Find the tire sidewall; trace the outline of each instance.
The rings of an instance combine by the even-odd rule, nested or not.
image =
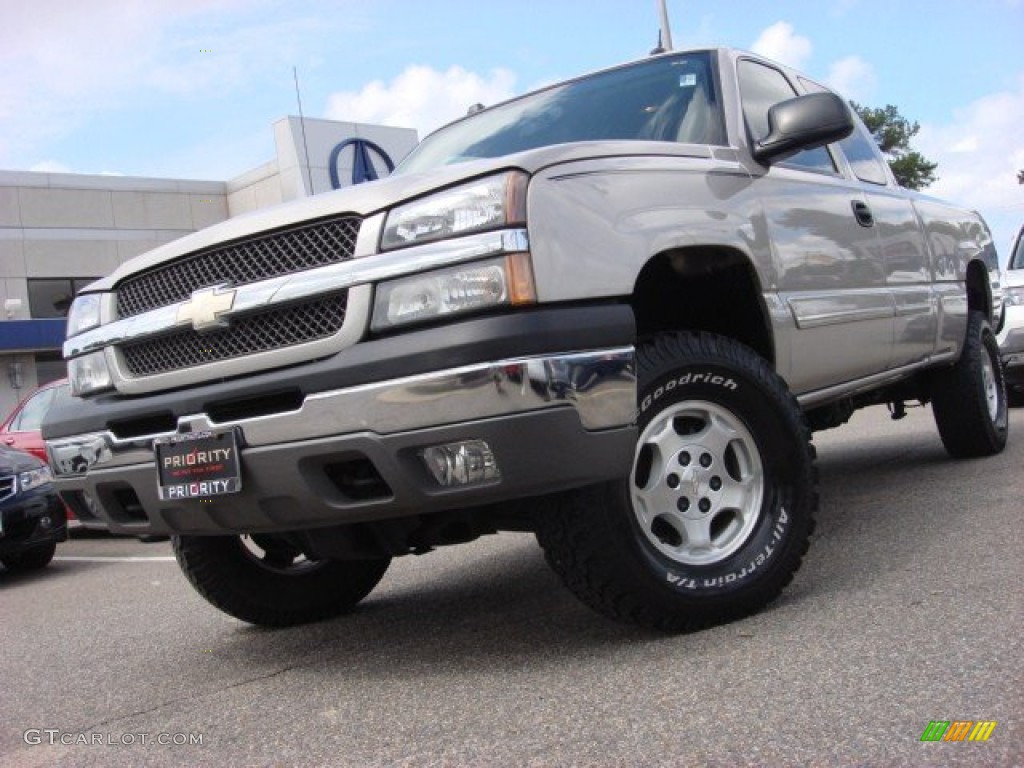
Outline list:
[[[764,475],[763,495],[758,519],[743,545],[718,563],[697,566],[677,562],[659,551],[647,538],[634,511],[629,486],[633,473],[622,487],[623,500],[628,510],[629,537],[638,552],[646,580],[654,582],[661,591],[681,599],[707,600],[743,592],[771,591],[777,576],[790,572],[787,563],[806,538],[809,517],[807,495],[811,490],[811,468],[801,424],[794,421],[778,393],[764,380],[765,370],[749,371],[715,361],[683,361],[661,366],[647,373],[641,369],[638,421],[638,432],[642,434],[650,422],[666,409],[690,401],[706,401],[728,410],[750,432],[759,453]]]
[[[981,369],[986,357],[991,364],[998,398],[996,418],[988,420],[989,440],[993,445],[1005,444],[1008,432],[1009,406],[1005,375],[997,340],[988,322],[982,319],[978,321],[980,326],[977,332],[978,355],[977,364],[977,387],[982,409],[987,413],[986,396]]]

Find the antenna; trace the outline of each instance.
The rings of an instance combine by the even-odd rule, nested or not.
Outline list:
[[[656,0],[656,4],[659,10],[660,18],[660,23],[659,42],[658,46],[659,52],[669,51],[673,50],[673,46],[667,8],[666,4],[666,0]]]
[[[666,51],[662,44],[662,34],[659,29],[658,42],[655,48],[650,51],[650,55],[652,56],[660,54],[667,52]]]
[[[313,186],[309,156],[301,98],[297,73],[297,68],[293,65],[293,73],[299,112],[305,161],[309,186],[309,194],[312,196],[315,192]]]

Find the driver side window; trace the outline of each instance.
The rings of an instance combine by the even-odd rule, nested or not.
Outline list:
[[[776,104],[796,97],[797,93],[782,72],[755,61],[745,59],[738,62],[738,74],[743,112],[750,137],[753,141],[759,141],[769,134],[768,110]],[[811,150],[805,150],[778,164],[784,167],[794,167],[804,170],[837,175],[838,171],[827,147],[819,147]]]

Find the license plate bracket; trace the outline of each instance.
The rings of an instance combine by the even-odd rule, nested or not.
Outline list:
[[[191,432],[160,437],[153,440],[158,479],[158,492],[161,500],[199,499],[239,492],[242,488],[237,436],[233,430]]]

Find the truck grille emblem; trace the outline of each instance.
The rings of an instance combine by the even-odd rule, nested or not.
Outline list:
[[[178,309],[176,319],[178,324],[191,322],[193,329],[199,333],[207,332],[227,327],[228,323],[221,315],[232,308],[236,291],[223,285],[197,290],[193,292],[189,301],[181,305]]]

